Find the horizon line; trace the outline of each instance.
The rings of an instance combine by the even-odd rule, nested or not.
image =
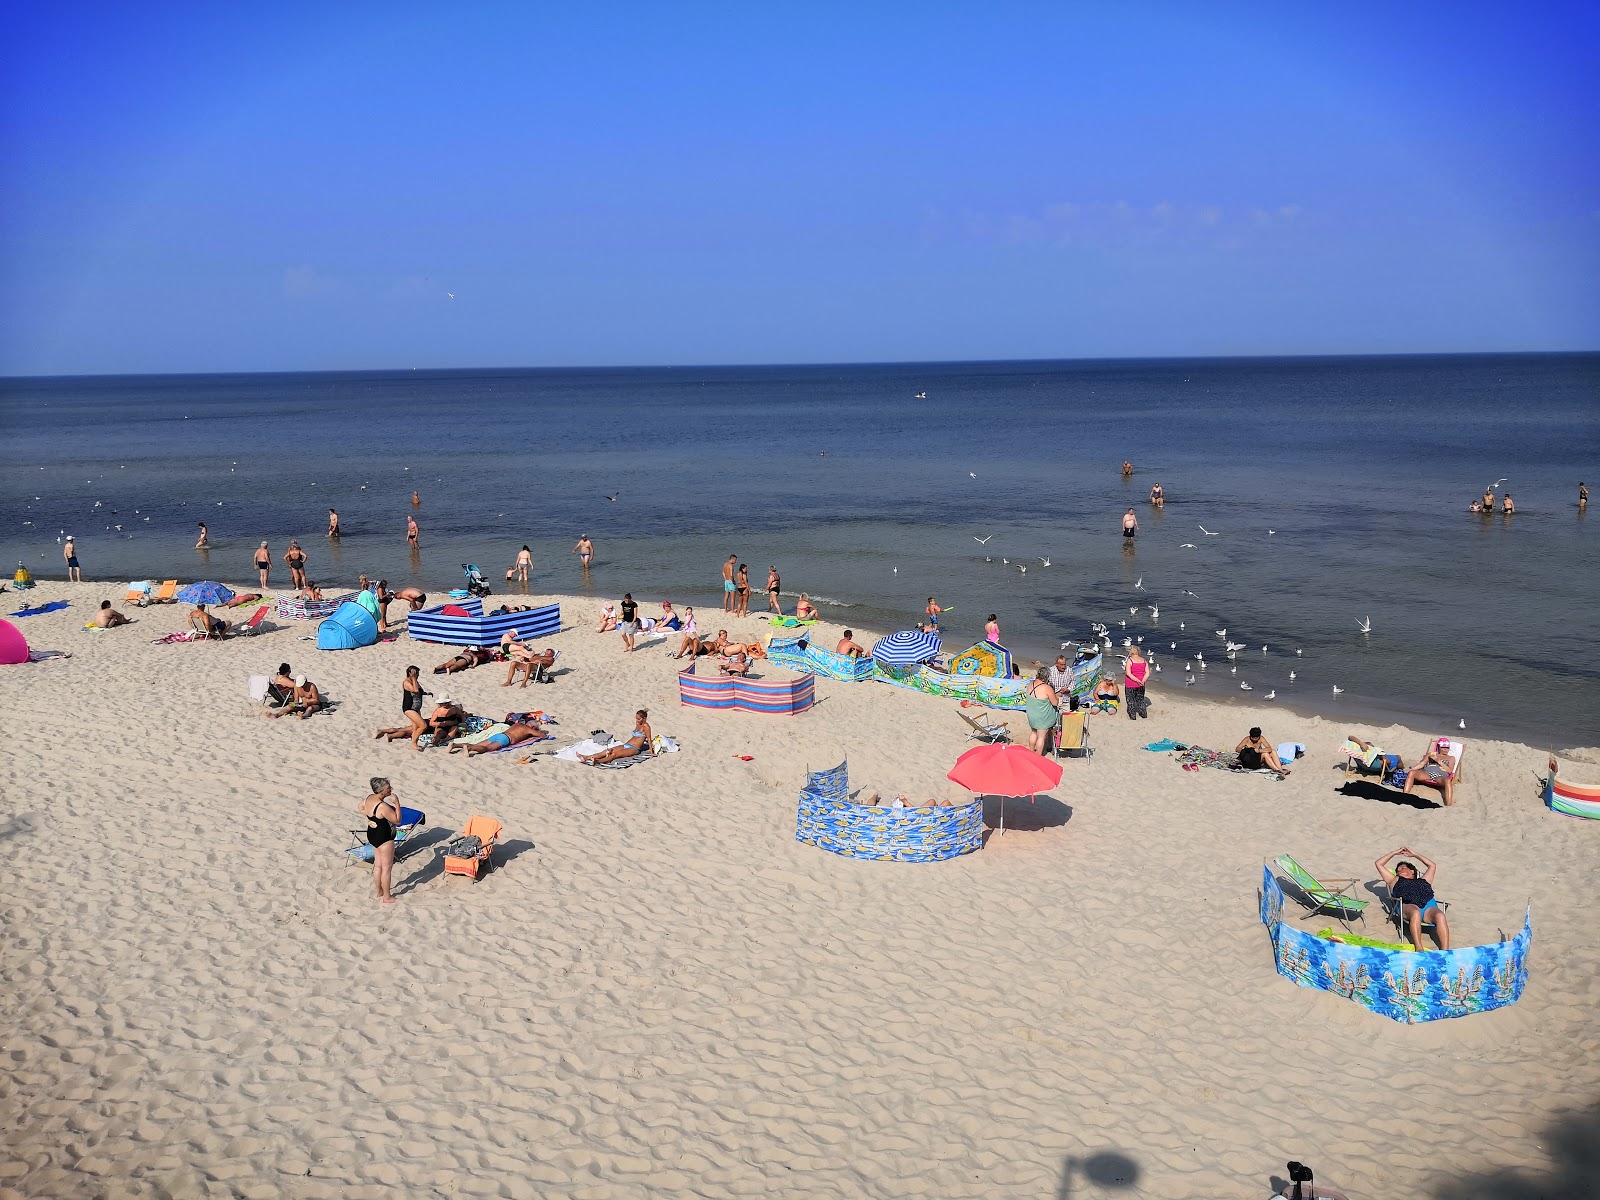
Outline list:
[[[508,372],[721,370],[754,368],[805,369],[1022,364],[1252,361],[1518,357],[1600,355],[1600,346],[1584,349],[1438,351],[1322,352],[1235,354],[1181,354],[995,358],[832,360],[798,362],[758,361],[703,363],[518,365],[452,366],[448,367],[388,366],[222,370],[91,371],[53,374],[0,374],[0,382],[112,378],[229,377],[297,375],[339,375],[476,372]]]

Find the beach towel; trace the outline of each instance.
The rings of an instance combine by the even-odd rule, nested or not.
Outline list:
[[[59,600],[35,607],[26,607],[9,615],[15,617],[27,617],[64,609],[70,606],[70,601]]]
[[[1144,750],[1155,752],[1164,752],[1168,751],[1186,749],[1186,745],[1170,739],[1163,739],[1145,746]]]
[[[557,751],[553,757],[576,763],[581,755],[594,755],[615,746],[625,744],[622,740],[612,738],[607,734],[603,741],[593,737]],[[603,769],[625,769],[650,756],[642,753],[614,760],[613,762],[595,765]]]
[[[204,635],[195,630],[178,631],[153,640],[152,644],[162,645],[167,644],[204,640]]]
[[[479,733],[487,729],[493,723],[488,718],[469,714],[464,719],[460,727],[463,732],[446,744],[453,744],[467,741],[467,735]],[[422,748],[432,747],[434,740],[434,735],[431,731],[421,735],[417,740],[417,747]]]
[[[28,662],[40,662],[55,659],[63,659],[72,657],[69,652],[54,650],[30,650]]]
[[[1195,746],[1188,746],[1173,752],[1184,769],[1197,769],[1205,767],[1240,773],[1254,773],[1268,775],[1280,780],[1284,777],[1265,767],[1254,770],[1241,766],[1237,753],[1217,751]]]

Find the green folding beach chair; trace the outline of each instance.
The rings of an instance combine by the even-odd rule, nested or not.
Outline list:
[[[1304,920],[1325,913],[1332,916],[1350,932],[1349,921],[1359,919],[1364,924],[1364,911],[1370,901],[1356,898],[1352,892],[1358,880],[1346,879],[1322,881],[1313,876],[1290,855],[1284,854],[1270,861],[1294,886],[1295,898],[1308,912],[1298,919]]]

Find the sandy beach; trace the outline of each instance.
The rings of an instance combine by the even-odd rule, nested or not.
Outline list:
[[[561,659],[557,683],[506,690],[494,665],[444,680],[426,674],[451,651],[400,639],[353,652],[317,652],[312,623],[276,622],[259,636],[213,644],[151,644],[186,623],[187,605],[123,608],[120,587],[42,583],[26,601],[71,600],[70,609],[16,621],[34,648],[72,656],[0,669],[0,708],[13,732],[0,813],[4,849],[0,1197],[783,1196],[1260,1197],[1292,1157],[1350,1196],[1581,1196],[1600,1118],[1600,1054],[1592,1008],[1599,960],[1590,909],[1600,825],[1551,815],[1536,798],[1543,749],[1471,739],[1454,808],[1418,808],[1343,794],[1338,742],[1354,731],[1414,761],[1433,731],[1336,724],[1275,708],[1201,702],[1155,685],[1150,720],[1092,719],[1090,760],[1068,762],[1055,794],[1007,803],[1005,833],[971,856],[933,865],[856,862],[795,842],[795,804],[804,771],[849,760],[852,786],[919,797],[964,795],[944,774],[971,742],[952,702],[876,684],[818,680],[816,708],[791,718],[680,709],[674,670],[659,639],[624,655],[619,637],[593,633],[599,601],[562,596]],[[1408,1028],[1278,977],[1255,903],[1263,858],[1289,851],[1318,874],[1374,880],[1373,859],[1404,844],[1435,858],[1457,945],[1492,942],[1534,913],[1529,980],[1521,1002],[1500,1011]],[[408,662],[479,714],[539,706],[557,716],[560,736],[527,765],[371,741],[375,728],[397,723],[399,682]],[[429,817],[423,844],[396,864],[396,906],[375,903],[369,869],[342,859],[372,774]],[[1230,750],[1250,724],[1309,748],[1287,780],[1182,769],[1142,746],[1164,737]],[[638,706],[683,749],[622,772],[596,771],[546,756],[600,727],[623,734]],[[314,679],[338,710],[306,720],[264,721],[245,684],[285,660]],[[505,823],[499,867],[477,883],[443,875],[430,846],[480,812]],[[108,596],[136,623],[90,634],[82,622]],[[765,625],[702,612],[702,625],[756,638]],[[1576,753],[1580,778],[1600,781],[1600,753]]]

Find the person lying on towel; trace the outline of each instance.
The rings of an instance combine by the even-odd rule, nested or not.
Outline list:
[[[471,646],[432,669],[434,674],[449,674],[470,669],[493,660],[495,654],[481,646]]]
[[[530,717],[524,716],[509,725],[505,731],[494,734],[480,742],[464,747],[468,755],[489,753],[531,740],[540,740],[548,736],[548,731]],[[454,753],[463,747],[453,745],[449,752]]]
[[[579,756],[579,761],[591,765],[598,765],[638,755],[653,755],[651,729],[648,723],[648,712],[644,708],[636,711],[636,720],[634,730],[625,743],[592,755]]]

